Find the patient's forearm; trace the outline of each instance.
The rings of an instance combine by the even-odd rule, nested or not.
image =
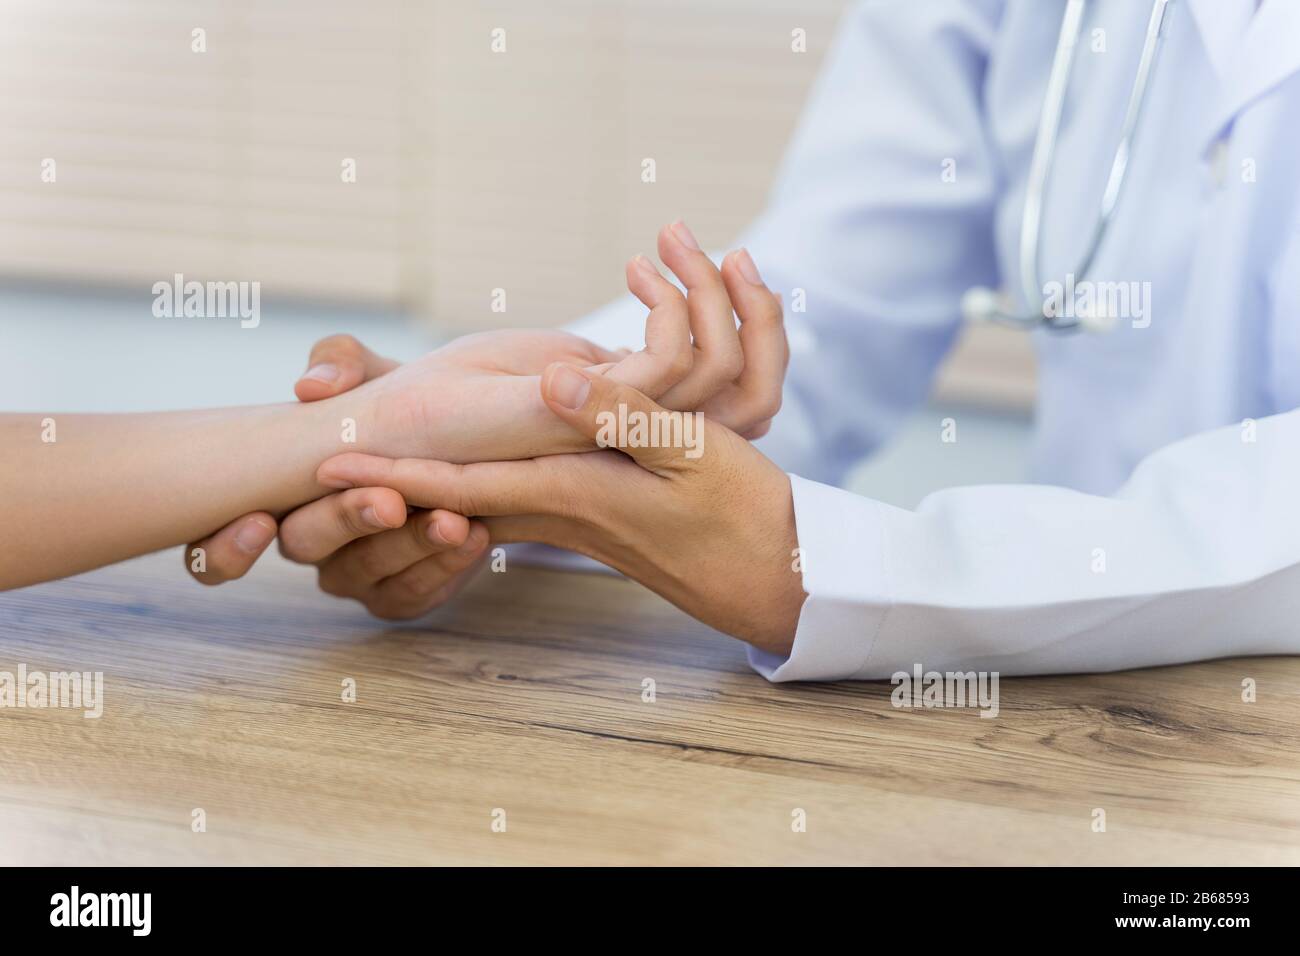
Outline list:
[[[21,586],[78,572],[199,538],[240,514],[256,510],[285,511],[325,493],[314,481],[315,468],[329,455],[356,447],[342,442],[340,411],[333,400],[314,404],[263,406],[184,412],[108,415],[0,415],[0,491],[5,527],[0,555],[0,589]]]

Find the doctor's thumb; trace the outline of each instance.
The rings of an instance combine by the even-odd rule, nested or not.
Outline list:
[[[699,457],[703,442],[704,422],[701,413],[669,411],[638,390],[595,371],[564,363],[553,363],[545,369],[541,379],[541,395],[553,413],[600,447],[617,448],[651,470],[656,470]]]

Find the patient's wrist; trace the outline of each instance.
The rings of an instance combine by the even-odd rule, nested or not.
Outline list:
[[[350,392],[301,406],[306,413],[299,428],[308,428],[312,431],[311,446],[318,451],[324,450],[327,456],[348,451],[376,453],[376,447],[386,444],[374,407],[375,403],[364,393],[365,385]]]
[[[538,376],[488,375],[469,377],[436,377],[412,381],[395,374],[368,382],[346,393],[328,399],[303,405],[304,419],[320,444],[313,443],[313,450],[327,449],[325,457],[349,451],[395,458],[406,457],[430,458],[460,463],[490,460],[515,459],[590,449],[591,443],[555,416],[541,399]]]
[[[357,436],[365,434],[365,416],[358,403],[342,401],[347,395],[309,403],[291,403],[237,411],[255,416],[253,421],[246,421],[249,431],[241,457],[251,465],[251,485],[239,497],[231,517],[253,510],[266,510],[275,514],[282,514],[331,491],[317,483],[315,475],[320,463],[336,454],[359,450]]]

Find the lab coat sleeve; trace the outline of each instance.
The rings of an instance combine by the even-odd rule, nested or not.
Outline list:
[[[743,239],[770,288],[783,294],[792,353],[781,412],[759,447],[783,468],[826,483],[841,484],[849,468],[877,447],[927,393],[935,369],[955,337],[961,296],[972,284],[997,285],[991,228],[998,180],[982,109],[984,70],[1002,5],[995,1],[942,3],[863,3],[847,12],[788,151],[768,207]],[[641,346],[645,310],[631,298],[614,303],[571,328],[606,346]]]
[[[1286,414],[1200,434],[1159,450],[1141,463],[1114,497],[1098,497],[1050,486],[984,486],[948,490],[929,496],[913,513],[796,477],[792,481],[806,600],[788,659],[751,651],[751,663],[770,680],[884,679],[919,664],[929,671],[995,671],[1004,675],[1104,671],[1227,656],[1300,652],[1300,510],[1296,490],[1300,467],[1300,409]]]

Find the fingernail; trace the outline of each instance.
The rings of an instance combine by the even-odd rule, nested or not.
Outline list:
[[[361,517],[364,523],[372,527],[381,528],[388,528],[387,524],[379,515],[375,506],[369,504],[361,511]]]
[[[312,366],[300,377],[303,379],[312,379],[331,384],[338,380],[340,376],[340,371],[338,367],[329,363],[323,363]]]
[[[660,277],[661,275],[650,260],[643,255],[638,255],[633,258],[633,262],[637,269],[643,273],[651,277]]]
[[[559,365],[551,375],[548,387],[550,398],[567,409],[576,410],[582,407],[588,397],[591,382],[576,370],[566,365]]]
[[[246,553],[255,553],[260,551],[269,543],[274,533],[273,529],[257,519],[250,519],[236,533],[234,540],[237,546]]]
[[[700,251],[701,248],[694,236],[684,222],[679,220],[671,225],[670,228],[679,241],[688,248],[695,251]]]
[[[738,268],[744,278],[751,284],[755,286],[763,286],[763,281],[747,249],[741,248],[737,254],[736,259]]]
[[[437,520],[433,520],[429,524],[426,530],[426,537],[433,543],[437,545],[449,545],[450,543],[440,531]]]

